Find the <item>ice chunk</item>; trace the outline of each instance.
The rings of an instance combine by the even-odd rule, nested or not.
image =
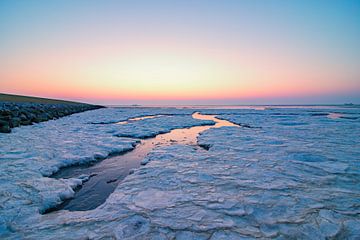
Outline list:
[[[135,196],[134,201],[135,205],[144,208],[151,210],[162,208],[172,207],[175,206],[177,196],[175,192],[165,191],[161,191],[157,189],[147,189],[147,190],[140,192]]]

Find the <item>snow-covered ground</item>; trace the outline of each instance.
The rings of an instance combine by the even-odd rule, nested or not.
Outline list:
[[[148,157],[150,161],[120,183],[104,204],[93,210],[80,212],[60,211],[42,215],[42,211],[73,195],[72,188],[82,183],[82,179],[59,180],[45,177],[67,165],[91,161],[105,157],[111,153],[133,148],[137,140],[131,137],[148,137],[177,128],[187,127],[209,123],[205,121],[196,120],[191,117],[193,110],[159,109],[102,109],[78,114],[57,120],[15,129],[13,133],[0,136],[0,238],[19,239],[112,239],[231,239],[268,238],[287,239],[291,238],[310,239],[360,239],[360,110],[347,108],[327,109],[270,109],[264,110],[238,109],[205,109],[201,113],[216,114],[221,118],[247,127],[225,127],[208,130],[199,136],[199,144],[210,147],[208,151],[191,146],[177,145],[155,149]],[[90,124],[95,123],[112,123],[126,120],[134,117],[160,114],[177,114],[123,124]]]

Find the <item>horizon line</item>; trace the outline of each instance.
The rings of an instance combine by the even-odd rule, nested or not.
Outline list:
[[[278,103],[274,104],[254,104],[250,103],[246,104],[217,104],[211,103],[207,104],[189,103],[170,104],[164,103],[150,104],[144,103],[146,104],[132,103],[101,103],[92,101],[89,99],[80,100],[82,99],[73,99],[52,97],[48,97],[29,95],[17,94],[0,92],[0,95],[5,95],[19,97],[25,97],[44,99],[50,100],[67,101],[95,105],[99,105],[109,107],[173,107],[196,106],[261,106],[319,106],[355,106],[360,105],[360,102],[353,102],[345,101],[342,103],[311,103],[301,104],[303,103],[285,104]],[[169,103],[174,100],[168,99]],[[222,100],[221,98],[216,100]],[[210,101],[214,99],[209,99]],[[257,98],[260,99],[262,98]],[[168,100],[163,100],[166,101]]]

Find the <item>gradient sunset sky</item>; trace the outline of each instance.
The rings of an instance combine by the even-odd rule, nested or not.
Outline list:
[[[343,0],[300,0],[284,1],[262,0],[217,0],[142,1],[138,0],[118,1],[74,1],[0,0],[0,92],[7,93],[76,100],[102,104],[293,104],[360,103],[360,1]]]

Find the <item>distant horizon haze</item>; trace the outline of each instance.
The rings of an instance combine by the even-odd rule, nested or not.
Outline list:
[[[360,105],[360,98],[356,95],[352,95],[347,97],[343,96],[339,96],[337,100],[333,100],[332,102],[326,101],[326,96],[309,97],[305,102],[303,97],[293,98],[295,97],[266,99],[267,98],[249,99],[177,99],[169,100],[163,99],[159,100],[153,99],[124,99],[120,100],[112,99],[100,99],[86,98],[46,95],[30,95],[0,92],[0,94],[6,94],[20,96],[61,100],[80,102],[92,104],[97,104],[107,106],[130,106],[134,105],[147,106],[234,106],[238,105],[241,106],[250,106],[280,105],[287,106],[294,105],[292,106],[311,105],[340,105],[349,104]],[[331,99],[335,99],[333,95]]]

